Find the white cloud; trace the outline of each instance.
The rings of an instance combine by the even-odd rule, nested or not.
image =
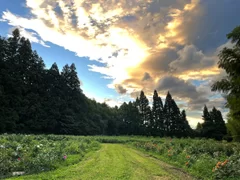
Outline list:
[[[25,38],[29,39],[29,41],[34,43],[38,43],[44,46],[45,47],[51,47],[47,45],[46,45],[44,41],[37,37],[37,34],[33,32],[30,32],[25,29],[21,27],[18,27],[20,31],[21,36],[25,37]]]
[[[8,11],[4,12],[2,18],[8,21],[9,24],[13,26],[19,26],[25,29],[30,29],[38,33],[38,35],[42,38],[43,42],[38,40],[30,33],[22,32],[34,42],[42,43],[44,46],[44,41],[53,43],[63,47],[66,49],[76,53],[80,57],[88,57],[92,60],[98,61],[102,63],[107,63],[107,67],[101,66],[89,66],[91,71],[95,71],[113,78],[118,82],[119,82],[128,77],[127,68],[136,66],[146,55],[144,44],[143,44],[126,29],[121,28],[113,26],[109,27],[107,32],[103,32],[102,34],[96,34],[99,29],[95,26],[92,26],[90,21],[87,27],[88,31],[86,31],[88,37],[81,36],[81,29],[79,33],[76,29],[71,29],[69,23],[69,22],[63,25],[58,29],[57,24],[60,24],[60,20],[50,16],[56,16],[51,14],[52,8],[48,9],[37,8],[32,10],[36,14],[40,16],[37,18],[29,18],[29,19],[17,16]],[[48,10],[48,14],[46,14],[45,21],[42,20],[44,12]],[[113,54],[118,51],[118,56],[114,58]],[[45,23],[46,19],[51,25],[49,26]],[[35,7],[32,3],[28,6]]]
[[[166,1],[150,0],[146,1],[132,0],[125,1],[121,0],[117,1],[75,0],[26,0],[26,7],[30,9],[31,14],[28,18],[19,16],[7,11],[3,12],[1,21],[5,21],[10,25],[17,27],[21,27],[22,33],[25,37],[29,38],[31,42],[39,43],[46,46],[45,42],[50,42],[75,53],[80,57],[89,57],[89,59],[102,63],[102,65],[89,65],[89,70],[102,74],[104,78],[112,79],[112,83],[107,86],[114,89],[116,84],[121,84],[125,93],[125,89],[128,94],[136,92],[143,89],[149,95],[153,90],[160,78],[164,78],[168,72],[169,65],[184,72],[176,75],[184,85],[182,87],[187,93],[188,87],[195,98],[199,93],[194,86],[181,80],[208,78],[219,74],[219,70],[215,67],[211,69],[202,70],[203,65],[205,68],[214,66],[215,61],[215,57],[207,56],[193,45],[186,45],[184,44],[192,44],[187,41],[189,35],[187,30],[189,23],[198,13],[199,0],[180,0]],[[163,55],[166,49],[170,49],[176,52],[179,57],[178,59],[169,58]],[[152,76],[146,81],[142,81],[142,78],[147,71]],[[185,45],[181,50],[177,49],[178,45]],[[155,64],[151,61],[155,55]],[[98,101],[104,102],[104,99],[99,98]],[[145,66],[151,63],[154,67]],[[114,104],[115,100],[110,100],[111,104]],[[167,63],[162,62],[168,58]],[[31,30],[37,33],[25,31]],[[173,7],[170,3],[175,3]],[[184,71],[189,69],[189,73]],[[178,97],[183,98],[183,94]],[[191,17],[190,20],[186,16]],[[128,81],[132,78],[132,82]]]
[[[50,42],[59,45],[81,57],[88,57],[92,60],[98,61],[105,64],[101,66],[89,65],[90,70],[100,73],[108,77],[113,79],[112,84],[118,84],[129,78],[130,78],[129,69],[134,69],[141,63],[146,60],[146,57],[150,56],[152,51],[166,48],[172,43],[180,42],[181,37],[178,32],[178,26],[184,22],[184,14],[193,10],[198,4],[197,0],[179,2],[172,1],[178,5],[172,8],[170,4],[151,0],[145,1],[134,0],[113,2],[109,1],[79,0],[71,0],[66,1],[62,0],[50,0],[46,1],[42,0],[26,0],[26,5],[30,10],[33,16],[29,18],[18,16],[8,11],[3,12],[2,19],[6,21],[13,26],[20,26],[25,29],[30,29],[36,32],[42,39],[39,43],[45,45],[44,42]],[[160,7],[162,6],[161,11],[156,13],[151,7],[155,4]],[[163,22],[162,17],[164,14],[171,17],[168,22]],[[126,19],[131,16],[135,19],[136,23],[131,23],[133,22]],[[31,36],[32,42],[36,42],[36,39]],[[161,24],[162,28],[155,25]],[[152,44],[158,44],[155,48]],[[151,29],[146,30],[151,25]]]
[[[0,17],[0,22],[6,22],[8,20],[2,19]]]
[[[170,63],[170,67],[174,69],[179,72],[192,70],[202,70],[213,66],[216,65],[217,60],[216,56],[210,57],[206,56],[201,52],[203,51],[198,51],[196,47],[193,45],[186,45],[184,48],[178,51],[179,58],[176,60]]]

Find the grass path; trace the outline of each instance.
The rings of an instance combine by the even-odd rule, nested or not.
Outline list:
[[[124,145],[118,144],[102,144],[102,148],[98,151],[89,156],[79,163],[75,165],[70,166],[53,171],[32,175],[19,177],[13,179],[27,179],[31,180],[40,179],[44,179],[48,180],[52,179],[61,180],[59,179],[70,180],[134,180],[147,180],[156,179],[168,180],[181,179],[188,180],[192,179],[191,177],[182,171],[171,166],[156,159],[150,157],[144,154],[139,151],[132,149]]]

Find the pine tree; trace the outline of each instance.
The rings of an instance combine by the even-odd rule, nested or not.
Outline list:
[[[164,109],[164,118],[165,116],[164,125],[164,134],[167,135],[171,135],[172,119],[173,121],[172,117],[173,119],[173,106],[172,102],[173,103],[171,94],[168,92],[165,100]]]
[[[149,102],[145,95],[144,94],[143,90],[142,92],[141,90],[139,101],[137,98],[139,108],[139,112],[141,117],[141,121],[140,124],[141,128],[140,128],[142,132],[144,132],[147,125],[150,119],[148,118],[152,117],[150,115],[149,106]]]
[[[150,106],[148,106],[146,112],[146,121],[145,125],[146,127],[146,131],[147,135],[155,135],[154,130],[155,132],[154,128],[154,124],[152,112]]]
[[[223,119],[221,112],[218,110],[217,111],[217,122],[216,123],[220,133],[222,134],[222,137],[227,134],[227,130],[225,122]]]
[[[198,131],[200,133],[202,129],[202,124],[198,122],[197,126],[196,127],[196,131]]]
[[[180,111],[175,101],[174,100],[173,98],[172,100],[172,108],[173,112],[172,116],[171,131],[172,134],[178,137],[181,137],[182,135],[182,129],[184,122],[182,120]]]
[[[69,85],[71,89],[75,91],[82,92],[80,88],[80,81],[77,75],[75,64],[73,64],[75,63],[71,64],[70,69],[70,78]]]
[[[214,107],[213,108],[211,112],[210,112],[212,120],[213,120],[214,126],[214,130],[212,136],[214,138],[217,140],[222,140],[222,139],[227,133],[227,131],[225,123],[222,117],[222,116],[221,112]]]
[[[202,125],[202,132],[201,132],[203,137],[212,138],[212,135],[214,131],[214,123],[206,105],[205,105],[203,110],[203,114],[202,119],[203,117],[204,123]]]
[[[189,136],[188,137],[192,135],[192,130],[188,122],[186,117],[186,113],[185,110],[182,110],[181,115],[181,119],[182,125],[180,126],[181,128],[181,136],[185,137]]]
[[[64,101],[64,95],[62,83],[62,77],[60,76],[60,72],[58,67],[56,63],[54,63],[50,68],[50,69],[46,71],[45,82],[45,89],[47,93],[46,96],[48,100],[44,102],[44,106],[43,108],[46,113],[41,117],[47,121],[46,128],[46,132],[51,133],[59,133],[57,126],[59,121],[60,123],[61,115],[60,109]]]
[[[37,52],[32,50],[29,40],[22,37],[17,29],[13,33],[12,37],[5,39],[0,37],[0,125],[0,132],[19,133],[47,133],[70,134],[80,134],[84,135],[93,134],[106,134],[109,122],[111,124],[110,120],[114,120],[114,123],[119,121],[117,108],[111,108],[106,105],[87,98],[82,92],[80,86],[80,82],[78,78],[75,65],[65,66],[63,71],[60,75],[57,65],[53,64],[49,70],[45,69],[43,61],[38,55]],[[138,110],[135,104],[129,103],[128,110],[129,117],[131,124],[130,129],[130,133],[137,132],[132,124],[138,124],[138,118],[133,118],[138,116]]]
[[[159,97],[157,92],[156,90],[154,91],[153,100],[152,112],[154,127],[154,132],[155,130],[154,134],[157,135],[163,136],[164,128],[164,123],[163,104],[161,98],[162,97]]]

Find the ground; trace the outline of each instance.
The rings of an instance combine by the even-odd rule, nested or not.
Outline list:
[[[44,179],[48,180],[52,179],[77,180],[129,180],[158,180],[156,179],[169,180],[180,179],[189,180],[193,179],[192,177],[180,169],[176,168],[161,161],[145,154],[139,151],[133,149],[125,145],[119,144],[102,144],[102,148],[98,151],[92,152],[85,157],[84,160],[77,164],[59,169],[54,171],[42,173],[36,175],[22,176],[15,179]]]

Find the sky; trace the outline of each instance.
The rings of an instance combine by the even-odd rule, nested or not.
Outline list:
[[[0,36],[9,37],[14,28],[19,28],[22,35],[28,38],[32,42],[32,46],[44,60],[47,69],[56,61],[60,69],[66,64],[75,63],[84,94],[100,102],[105,102],[111,106],[120,105],[125,101],[134,101],[142,89],[152,103],[152,92],[156,89],[164,102],[167,91],[169,91],[180,108],[186,110],[189,123],[193,127],[201,120],[203,106],[206,104],[210,110],[214,106],[221,111],[225,118],[228,111],[224,106],[226,102],[223,95],[217,92],[211,92],[211,84],[227,75],[217,65],[219,53],[223,47],[233,47],[225,36],[240,24],[239,0],[107,0],[0,0]]]

